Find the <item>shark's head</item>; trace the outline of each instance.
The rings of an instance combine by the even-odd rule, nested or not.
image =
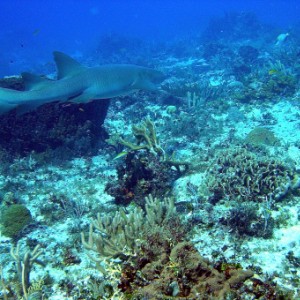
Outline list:
[[[156,70],[153,69],[140,67],[138,70],[137,78],[135,83],[134,85],[139,89],[145,89],[147,90],[154,91],[158,89],[160,84],[166,79],[166,76],[163,72]]]

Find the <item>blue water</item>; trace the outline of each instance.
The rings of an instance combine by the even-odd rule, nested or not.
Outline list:
[[[87,57],[96,51],[100,39],[103,35],[116,34],[127,37],[134,37],[152,41],[166,41],[190,35],[200,34],[206,27],[212,17],[220,16],[230,12],[254,12],[261,22],[270,24],[280,31],[285,32],[299,24],[300,8],[299,0],[291,0],[263,1],[265,0],[231,1],[216,0],[210,1],[193,0],[157,1],[118,0],[112,1],[83,1],[33,0],[29,1],[19,0],[2,0],[0,4],[0,76],[17,74],[25,70],[43,72],[38,66],[51,64],[52,60],[51,54],[53,50],[60,50],[79,57]]]

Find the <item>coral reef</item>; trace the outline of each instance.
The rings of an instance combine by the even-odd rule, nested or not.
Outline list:
[[[287,71],[285,67],[280,64],[282,69],[275,69],[271,66],[270,68],[266,68],[264,73],[260,75],[255,76],[249,72],[245,72],[249,74],[248,78],[243,77],[245,88],[239,91],[234,94],[234,98],[240,101],[245,102],[249,102],[255,100],[272,100],[277,99],[281,97],[288,97],[293,96],[296,91],[297,83],[296,77],[292,74]]]
[[[250,64],[254,62],[258,57],[259,55],[259,51],[255,48],[251,46],[247,45],[242,45],[238,50],[238,52],[241,57],[246,64]]]
[[[162,196],[170,192],[173,182],[181,175],[174,169],[170,168],[170,166],[164,163],[155,155],[151,153],[139,152],[134,152],[128,154],[121,164],[117,165],[117,170],[118,178],[107,183],[106,190],[107,193],[114,197],[117,204],[128,205],[132,200],[133,202],[143,206],[145,196],[151,193],[156,196]]]
[[[295,189],[299,186],[299,177],[294,169],[276,160],[265,157],[259,157],[244,148],[232,148],[234,149],[225,150],[218,153],[213,168],[209,169],[208,186],[213,193],[215,200],[225,197],[232,199],[247,201],[252,201],[261,202],[268,198],[278,201],[288,194],[287,193]]]
[[[89,236],[88,242],[85,240],[83,232],[82,235],[82,241],[83,245],[86,249],[91,250],[97,254],[106,257],[120,258],[124,260],[130,257],[136,256],[136,254],[141,248],[146,241],[150,230],[154,231],[161,226],[169,222],[171,222],[172,218],[176,218],[176,210],[174,206],[174,201],[168,197],[164,201],[160,201],[150,195],[146,200],[146,216],[140,207],[136,207],[131,213],[126,214],[124,210],[121,210],[113,217],[106,216],[102,218],[99,213],[97,217],[90,225]],[[95,257],[90,256],[94,261],[99,262]],[[94,228],[97,230],[98,234],[94,233]]]
[[[0,117],[0,132],[1,138],[0,143],[0,147],[12,156],[17,155],[27,155],[33,152],[45,152],[57,149],[56,153],[51,156],[64,158],[86,154],[94,154],[98,145],[100,140],[104,140],[106,133],[101,127],[105,118],[109,101],[96,101],[82,105],[59,103],[52,103],[44,105],[36,110],[20,116],[15,112],[9,113]],[[12,77],[1,81],[0,85],[5,87],[23,89],[23,85],[19,78]]]
[[[235,233],[241,236],[245,236],[246,235],[250,236],[254,236],[266,238],[272,238],[275,222],[271,215],[270,208],[266,208],[263,212],[263,217],[259,213],[259,208],[257,204],[251,203],[239,203],[234,206],[230,209],[228,214],[220,218],[220,223],[227,226]]]
[[[201,256],[195,248],[192,243],[186,241],[187,231],[181,231],[184,227],[177,215],[172,199],[161,201],[150,196],[146,201],[146,214],[139,207],[127,215],[123,210],[112,217],[101,218],[99,214],[97,218],[91,222],[88,241],[82,233],[82,242],[84,247],[94,254],[89,257],[97,263],[98,268],[108,276],[113,269],[118,274],[114,278],[114,290],[119,289],[119,294],[115,291],[113,295],[121,296],[123,294],[131,299],[164,299],[169,296],[178,299],[188,298],[197,299],[208,296],[212,299],[224,299],[228,297],[243,297],[244,293],[251,294],[255,290],[250,284],[246,284],[247,280],[253,276],[253,272],[249,270],[242,270],[238,264],[231,264],[225,263],[214,266]],[[110,258],[119,258],[123,262],[118,270],[118,261],[103,262],[103,259],[95,257],[95,255]],[[267,292],[276,293],[271,287]]]
[[[162,196],[170,190],[173,182],[187,170],[189,165],[188,162],[178,161],[171,157],[167,156],[166,152],[159,144],[154,124],[150,119],[146,119],[141,125],[132,126],[132,131],[137,143],[130,142],[120,137],[117,138],[116,142],[129,148],[129,152],[121,152],[126,155],[122,163],[117,166],[118,177],[117,181],[112,181],[108,183],[106,189],[107,193],[113,196],[118,204],[128,204],[132,201],[143,206],[144,197],[150,193],[156,196]],[[110,140],[111,143],[116,140]]]
[[[231,147],[227,150],[218,151],[218,153],[212,162],[213,166],[208,169],[205,182],[208,189],[207,198],[208,203],[214,207],[214,211],[218,214],[213,217],[213,222],[227,226],[231,231],[239,236],[249,236],[262,237],[267,239],[272,238],[275,229],[285,224],[280,216],[273,213],[278,204],[284,201],[289,201],[293,193],[296,194],[300,184],[299,175],[294,166],[286,164],[266,156],[256,154],[244,148]],[[203,192],[205,189],[203,186],[198,189]]]
[[[15,260],[17,268],[17,273],[20,283],[22,287],[22,294],[25,299],[38,299],[42,297],[42,292],[41,287],[42,281],[40,281],[40,284],[34,284],[30,282],[30,274],[32,270],[34,264],[39,264],[45,268],[45,265],[39,258],[42,253],[42,251],[39,244],[31,251],[27,251],[22,258],[20,252],[20,244],[18,244],[16,249],[12,248],[11,249],[10,253],[13,259]]]
[[[97,48],[85,55],[78,54],[89,66],[106,63],[131,63],[159,68],[169,75],[157,92],[137,92],[110,101],[96,101],[82,105],[53,102],[25,115],[12,112],[0,118],[0,191],[1,211],[0,260],[0,298],[19,299],[189,299],[299,299],[300,229],[299,181],[300,160],[299,123],[300,36],[298,27],[289,28],[290,37],[276,46],[276,37],[287,30],[263,24],[251,13],[229,13],[213,19],[203,33],[176,36],[174,40],[166,39],[162,42],[140,40],[111,33],[96,41]],[[21,77],[0,78],[0,87],[24,90]],[[23,207],[23,213],[4,216],[15,205]],[[54,65],[43,65],[38,73],[47,74],[53,71]],[[14,229],[6,234],[4,225]],[[34,65],[24,65],[24,69],[34,69]],[[28,226],[20,224],[26,218]]]
[[[200,256],[198,252],[191,243],[185,242],[181,242],[174,246],[169,248],[163,246],[159,247],[161,251],[156,253],[145,251],[142,259],[140,259],[141,263],[144,261],[145,266],[137,264],[135,268],[129,265],[124,268],[120,286],[126,294],[131,294],[134,299],[164,299],[167,297],[171,297],[175,299],[202,299],[209,296],[212,299],[225,299],[229,297],[242,297],[245,286],[245,281],[253,276],[253,272],[236,268],[220,271],[212,266],[207,260]]]
[[[6,207],[2,207],[1,210],[1,222],[0,220],[1,228],[1,233],[9,237],[16,238],[17,238],[25,226],[29,224],[32,220],[31,214],[29,210],[23,205],[17,204],[13,204],[13,205]]]
[[[273,146],[278,145],[281,143],[280,142],[276,137],[273,132],[266,128],[258,127],[257,127],[250,131],[246,137],[245,142],[256,146],[264,146],[262,145],[269,146]]]

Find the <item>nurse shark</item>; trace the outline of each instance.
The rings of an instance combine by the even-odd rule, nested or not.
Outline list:
[[[79,103],[84,103],[98,99],[106,99],[124,95],[136,90],[146,90],[153,91],[158,89],[158,86],[165,78],[164,74],[157,70],[134,65],[118,64],[104,65],[90,68],[84,66],[69,56],[61,52],[55,51],[53,54],[57,69],[57,80],[52,80],[29,73],[22,73],[25,88],[24,92],[5,88],[0,88],[0,115],[4,114],[16,108],[18,114],[22,114],[32,110],[46,103],[57,101],[63,102],[68,101]]]

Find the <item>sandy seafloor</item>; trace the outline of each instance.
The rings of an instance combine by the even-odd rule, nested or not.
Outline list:
[[[15,161],[10,168],[10,174],[0,176],[0,188],[10,192],[9,185],[13,188],[21,203],[25,204],[32,214],[35,226],[26,236],[18,241],[23,251],[27,239],[36,240],[42,245],[43,253],[40,258],[47,263],[45,267],[35,265],[31,275],[31,281],[36,281],[48,274],[53,280],[50,299],[71,299],[59,287],[58,283],[64,280],[75,282],[79,286],[85,286],[91,276],[102,278],[102,274],[97,270],[87,255],[87,251],[82,248],[78,234],[83,230],[87,233],[87,226],[91,217],[95,217],[97,212],[118,210],[112,197],[105,192],[105,186],[116,174],[115,166],[123,159],[113,160],[116,153],[100,150],[97,156],[76,158],[61,165],[41,165],[30,156]],[[292,265],[287,259],[287,254],[292,250],[295,257],[300,257],[300,198],[297,193],[276,204],[277,209],[272,211],[272,217],[284,213],[287,217],[285,225],[274,228],[273,238],[266,238],[247,236],[238,236],[227,227],[217,223],[207,228],[204,223],[206,218],[212,218],[229,207],[221,203],[211,207],[210,212],[204,209],[197,212],[205,220],[194,227],[192,239],[201,255],[213,261],[221,257],[225,258],[229,261],[239,262],[243,268],[258,266],[262,269],[256,276],[262,279],[270,279],[285,290],[293,290],[299,297],[299,286],[295,282],[295,278],[300,278],[300,269]],[[265,151],[271,156],[283,161],[291,161],[300,172],[299,130],[300,126],[300,96],[298,91],[294,96],[261,103],[237,103],[233,100],[228,100],[229,106],[236,107],[243,116],[242,120],[232,119],[228,112],[222,113],[218,108],[212,115],[210,126],[221,123],[222,128],[212,140],[211,147],[229,147],[228,135],[234,127],[233,139],[243,141],[251,130],[259,126],[268,127],[280,141],[280,145],[265,147]],[[123,135],[130,136],[131,126],[130,114],[141,108],[135,104],[124,110],[116,111],[116,102],[123,100],[121,98],[114,101],[110,108],[104,125],[109,134],[121,130]],[[134,94],[135,99],[144,98],[145,102],[142,115],[149,115],[156,125],[156,129],[164,146],[164,134],[161,129],[177,115],[167,111],[167,106],[158,103],[152,104],[150,96]],[[206,145],[197,140],[193,142],[184,136],[177,135],[172,142],[180,145],[178,152],[182,160],[201,160],[201,155],[209,151]],[[205,182],[206,171],[190,171],[174,183],[171,193],[177,202],[186,201],[187,194],[186,183],[190,182],[198,186]],[[56,207],[49,204],[49,200],[52,196],[61,194],[77,203],[79,212],[63,212],[56,218],[50,217]],[[7,280],[15,271],[14,263],[10,257],[11,239],[1,235],[0,242],[0,257]],[[62,264],[62,257],[66,249],[71,249],[73,254],[80,259],[82,263],[67,266]],[[269,116],[272,122],[266,124],[263,115]]]

